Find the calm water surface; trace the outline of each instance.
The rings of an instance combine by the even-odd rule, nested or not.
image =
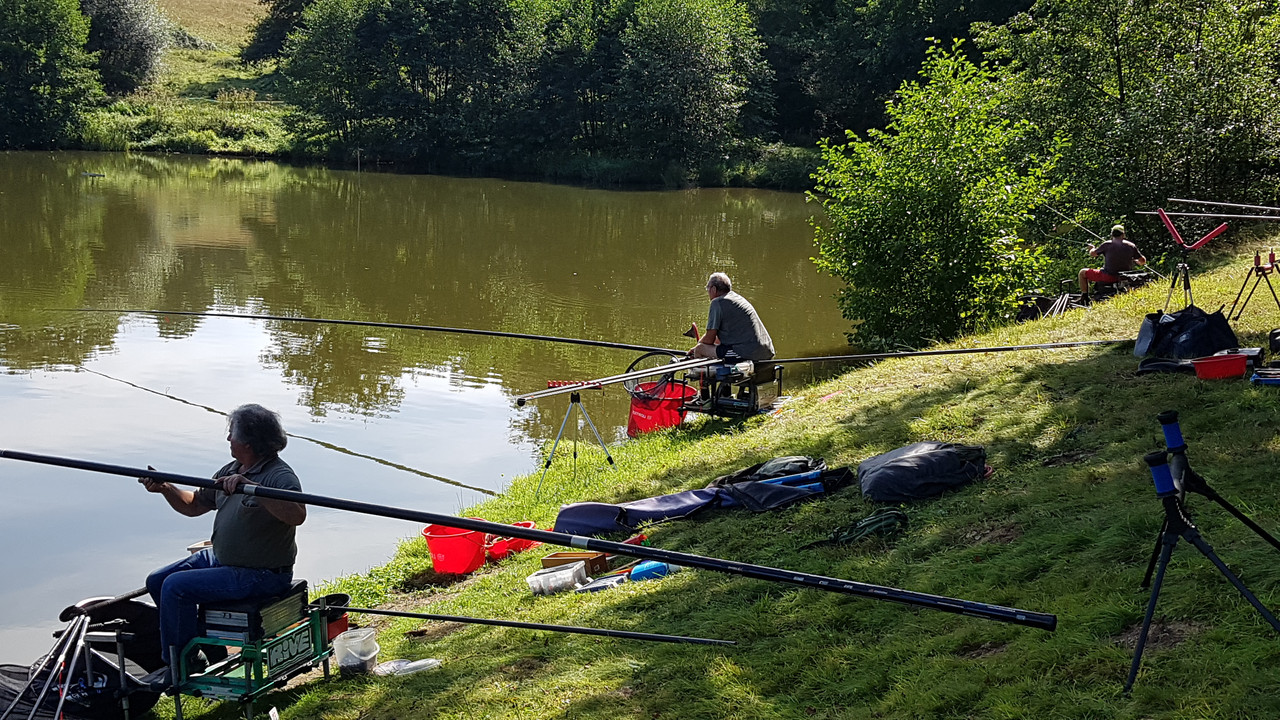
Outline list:
[[[843,351],[843,324],[831,298],[838,284],[814,270],[809,217],[820,210],[797,195],[755,191],[615,192],[506,181],[340,172],[237,160],[97,154],[8,154],[0,155],[0,447],[207,477],[228,460],[224,413],[248,401],[279,411],[293,436],[284,456],[299,473],[306,491],[451,514],[503,490],[513,476],[535,471],[568,406],[564,397],[516,408],[513,396],[545,387],[548,379],[584,379],[620,373],[639,353],[509,339],[272,321],[67,312],[59,308],[205,310],[478,328],[684,348],[683,329],[706,320],[705,276],[724,269],[767,322],[781,358]],[[0,464],[0,606],[0,662],[29,662],[49,647],[59,609],[86,596],[115,594],[138,587],[149,570],[182,555],[187,544],[207,537],[210,520],[183,518],[128,478],[2,460]],[[315,582],[366,569],[387,560],[398,541],[422,529],[403,522],[315,508],[299,533],[299,576]],[[583,396],[584,405],[609,441],[623,439],[628,398],[617,388]]]

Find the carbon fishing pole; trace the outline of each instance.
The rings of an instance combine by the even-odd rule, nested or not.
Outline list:
[[[804,362],[824,362],[870,360],[927,356],[1041,350],[1047,350],[1091,346],[1111,345],[1135,342],[1131,339],[1116,339],[1110,340],[1051,343],[1032,345],[1006,346],[899,352],[889,353],[878,353],[800,358],[775,359],[762,364],[772,363],[777,364]]]
[[[1240,219],[1255,220],[1280,220],[1280,216],[1215,213],[1168,212],[1164,214],[1169,217],[1191,217],[1214,218]],[[1134,214],[1141,215],[1158,215],[1161,213],[1154,211],[1139,211]]]
[[[285,432],[288,437],[302,440],[339,453],[368,460],[398,470],[410,473],[446,484],[496,497],[497,492],[487,488],[468,485],[464,483],[392,461],[356,451],[325,441],[291,432]],[[225,417],[229,417],[226,412],[124,380],[78,364],[79,369],[106,379],[123,384],[136,389],[163,397]]]
[[[1280,207],[1242,204],[1221,202],[1194,200],[1190,199],[1168,198],[1168,202],[1179,202],[1193,204],[1208,205],[1249,209],[1266,210],[1276,212],[1280,212]]]
[[[662,351],[677,353],[684,352],[666,348],[602,341],[476,329],[383,322],[255,314],[230,313],[211,311],[183,311],[139,309],[59,308],[51,308],[55,311],[125,314],[165,315],[199,317],[212,317],[297,322],[437,332],[533,340],[647,352]]]
[[[555,545],[622,555],[811,588],[922,607],[1046,630],[1055,630],[1057,619],[1055,615],[917,592],[789,570],[732,561],[717,558],[518,526],[323,496],[256,485],[243,485],[236,489],[239,493],[390,518],[508,536]],[[138,478],[143,477],[188,486],[221,489],[213,479],[9,450],[0,450],[1,458]]]
[[[516,400],[517,406],[523,406],[529,400],[571,393],[637,379],[703,367],[724,362],[717,358],[690,358],[654,368],[634,371],[592,380],[560,385],[543,390],[517,396]]]
[[[1063,219],[1075,225],[1100,241],[1105,242],[1105,238],[1073,219],[1060,212],[1046,203],[1042,202],[1041,205],[1050,210]],[[1075,241],[1079,243],[1083,241]]]
[[[362,608],[342,607],[349,612],[438,621],[485,625],[588,635],[659,642],[712,645],[738,645],[735,641],[671,635],[571,626],[567,626],[469,617]]]

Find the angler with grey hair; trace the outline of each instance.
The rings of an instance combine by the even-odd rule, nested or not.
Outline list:
[[[306,505],[236,493],[237,489],[248,484],[299,492],[303,489],[295,472],[278,456],[288,443],[278,415],[259,405],[246,403],[228,415],[228,440],[233,460],[212,475],[221,491],[211,488],[188,490],[149,478],[138,478],[147,491],[162,495],[174,510],[191,518],[215,511],[211,545],[148,575],[146,587],[159,609],[162,657],[170,667],[176,665],[169,651],[171,647],[181,652],[198,633],[198,604],[279,595],[290,589],[297,550],[295,531],[306,519]],[[156,689],[166,689],[174,682],[167,666],[146,679]],[[198,665],[200,658],[187,658]]]
[[[736,357],[744,360],[765,361],[773,359],[775,351],[770,337],[753,306],[741,295],[733,291],[730,279],[724,272],[715,272],[709,277],[706,287],[710,300],[709,316],[705,332],[688,354],[692,357],[709,359],[716,358]],[[696,337],[696,326],[690,330]]]

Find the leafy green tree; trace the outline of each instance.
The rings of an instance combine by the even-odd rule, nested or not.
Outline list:
[[[287,79],[286,93],[301,110],[298,125],[299,132],[312,140],[355,148],[365,144],[379,130],[375,110],[376,102],[369,87],[372,73],[356,37],[356,29],[371,0],[319,0],[306,10],[302,29],[290,36],[286,48],[282,74]]]
[[[931,38],[970,38],[970,24],[981,21],[1000,23],[1028,8],[1032,0],[750,0],[753,16],[766,47],[764,56],[777,75],[773,88],[778,100],[778,132],[795,142],[809,143],[818,137],[838,135],[848,128],[860,131],[884,124],[883,104],[902,82],[917,76]]]
[[[91,55],[85,51],[89,28],[76,0],[0,0],[0,64],[0,148],[46,147],[66,144],[77,134],[81,111],[100,97],[101,89]]]
[[[1280,18],[1273,3],[1256,0],[1155,0],[1138,4],[1119,0],[1039,0],[1031,10],[1000,27],[983,27],[979,38],[991,57],[1003,64],[1010,111],[1066,139],[1059,175],[1070,180],[1077,206],[1091,206],[1107,215],[1117,216],[1162,202],[1167,197],[1273,195],[1270,182],[1280,150],[1280,69],[1274,60],[1280,43]]]
[[[494,139],[508,110],[504,101],[512,79],[507,42],[513,23],[511,7],[503,0],[320,0],[307,12],[284,69],[294,84],[293,99],[305,110],[338,134],[385,155],[439,167],[457,166],[482,153]]]
[[[768,70],[760,58],[761,45],[744,5],[734,0],[638,0],[618,41],[622,52],[615,91],[609,105],[610,123],[631,154],[648,161],[689,168],[724,151],[755,119],[770,112],[768,95],[757,91],[768,84]]]
[[[958,43],[950,52],[931,47],[921,73],[924,83],[903,83],[896,101],[886,105],[887,129],[869,131],[864,141],[851,132],[847,144],[823,143],[824,163],[817,174],[814,198],[822,202],[830,222],[817,228],[818,265],[846,283],[837,300],[845,317],[854,323],[850,339],[865,346],[947,339],[987,323],[1012,317],[1018,297],[1034,283],[1043,257],[1017,235],[1046,191],[1045,172],[1053,167],[1053,158],[1028,158],[1016,151],[1019,141],[1033,130],[1028,123],[1005,120],[992,71],[961,56]]]
[[[260,4],[266,6],[266,13],[254,27],[252,36],[241,52],[241,58],[246,62],[256,62],[280,57],[283,53],[287,37],[301,25],[305,10],[315,0],[259,0]]]

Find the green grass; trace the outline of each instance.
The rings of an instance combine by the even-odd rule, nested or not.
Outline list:
[[[541,632],[359,618],[379,627],[383,659],[437,657],[443,668],[415,676],[309,682],[271,697],[286,718],[601,718],[1255,718],[1280,716],[1280,645],[1275,634],[1195,550],[1179,544],[1156,612],[1160,639],[1148,647],[1132,698],[1120,694],[1147,595],[1138,585],[1163,517],[1141,455],[1163,446],[1157,412],[1178,409],[1194,465],[1216,488],[1265,527],[1280,528],[1280,499],[1273,490],[1280,440],[1280,390],[1238,381],[1199,381],[1189,376],[1139,375],[1129,346],[1078,349],[900,359],[850,371],[818,386],[789,389],[796,397],[778,413],[739,422],[705,420],[612,447],[619,468],[608,470],[598,450],[585,449],[574,478],[568,462],[554,464],[538,499],[537,475],[516,479],[504,495],[462,513],[502,522],[532,520],[549,527],[561,503],[583,500],[622,501],[706,485],[714,477],[780,454],[818,455],[838,467],[920,439],[939,439],[986,446],[995,476],[940,498],[905,506],[911,525],[896,541],[799,549],[876,509],[853,486],[827,499],[763,515],[728,509],[647,529],[656,546],[1058,615],[1056,633],[696,569],[595,594],[532,597],[524,581],[550,547],[533,549],[451,585],[432,573],[422,539],[404,543],[391,566],[337,584],[360,598],[430,612],[732,639],[736,648],[656,644]],[[1162,306],[1168,285],[1158,284],[1063,317],[998,329],[953,344],[970,347],[1134,337],[1143,314]],[[1275,551],[1207,500],[1193,496],[1189,505],[1207,540],[1263,601],[1274,608],[1280,588]],[[1211,309],[1232,302],[1252,253],[1197,260],[1194,288],[1199,306]],[[1246,345],[1265,345],[1265,333],[1280,323],[1274,302],[1255,297],[1237,329]],[[231,718],[236,706],[186,707],[190,717]]]

